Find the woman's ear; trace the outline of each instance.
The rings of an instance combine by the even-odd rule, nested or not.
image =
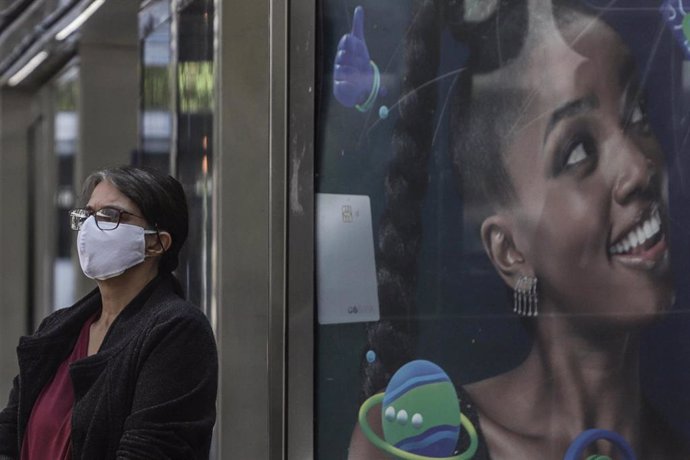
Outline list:
[[[513,230],[512,223],[509,217],[499,214],[491,216],[484,220],[481,227],[481,237],[484,248],[489,258],[499,274],[508,285],[513,287],[520,276],[530,275],[533,270],[526,261],[524,256],[520,250],[516,247],[513,235]]]
[[[147,241],[147,247],[146,249],[148,254],[153,256],[156,255],[161,255],[169,249],[172,243],[172,238],[169,232],[163,231],[159,231],[157,235],[152,235]]]

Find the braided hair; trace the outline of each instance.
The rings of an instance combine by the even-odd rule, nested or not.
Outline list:
[[[531,20],[536,20],[528,14],[528,0],[505,0],[474,2],[473,11],[463,0],[420,0],[414,21],[405,39],[405,68],[402,78],[402,95],[399,104],[399,116],[394,129],[393,144],[395,155],[390,164],[385,181],[386,206],[378,228],[377,265],[381,320],[369,326],[367,333],[367,349],[376,352],[376,360],[362,359],[362,385],[360,398],[364,399],[383,389],[394,372],[413,358],[418,333],[415,299],[418,274],[418,260],[422,238],[422,208],[429,181],[429,163],[437,105],[437,88],[435,82],[439,67],[442,29],[446,27],[455,39],[467,44],[471,51],[465,69],[458,74],[458,84],[454,85],[449,120],[449,150],[465,204],[483,209],[484,217],[490,210],[488,205],[507,206],[514,200],[515,193],[503,159],[503,154],[510,139],[510,129],[526,102],[526,93],[518,88],[474,83],[481,77],[514,62],[524,48]],[[571,12],[584,10],[573,2],[554,0],[553,15],[572,17]],[[493,3],[494,8],[490,12],[478,11]],[[480,214],[477,224],[484,220]]]
[[[440,57],[440,12],[435,6],[434,0],[424,0],[408,37],[405,58],[407,70],[402,79],[403,96],[399,104],[399,118],[394,129],[393,140],[395,155],[390,164],[385,183],[386,208],[379,223],[377,254],[377,273],[381,314],[382,320],[368,328],[369,348],[376,352],[378,359],[364,365],[363,396],[367,397],[384,386],[394,371],[411,358],[416,327],[414,322],[417,258],[421,244],[422,229],[421,214],[424,197],[428,184],[428,167],[437,97],[434,84],[417,89],[435,77]]]

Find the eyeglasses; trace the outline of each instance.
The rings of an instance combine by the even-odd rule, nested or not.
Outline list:
[[[119,225],[123,214],[125,214],[140,218],[145,220],[145,218],[121,209],[110,207],[105,207],[95,211],[88,208],[77,208],[69,211],[70,221],[70,226],[72,230],[76,231],[80,230],[83,224],[89,216],[94,216],[97,227],[101,230],[107,231],[116,229]]]

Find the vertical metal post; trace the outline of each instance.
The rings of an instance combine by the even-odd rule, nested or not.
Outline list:
[[[288,306],[287,385],[287,459],[301,460],[314,458],[314,241],[314,132],[315,95],[317,91],[315,86],[316,28],[316,2],[312,0],[290,2],[289,63],[288,194],[288,253],[287,302]]]
[[[214,241],[215,245],[214,282],[219,321],[218,336],[221,369],[219,430],[220,436],[220,458],[281,458],[283,447],[283,415],[284,317],[285,164],[285,19],[284,6],[273,0],[250,2],[233,0],[218,3],[219,36],[217,54],[217,120],[214,174]]]
[[[31,119],[31,93],[12,89],[1,89],[0,94],[0,208],[6,218],[0,219],[0,309],[0,387],[0,394],[3,399],[7,397],[12,381],[18,370],[15,351],[19,336],[26,333],[26,279],[27,269],[26,250],[29,235],[27,210],[26,191],[28,174],[27,151],[27,134]]]

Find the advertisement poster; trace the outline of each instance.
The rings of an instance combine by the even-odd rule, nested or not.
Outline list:
[[[348,459],[689,459],[690,455],[690,99],[690,1],[592,0],[323,0],[318,17],[317,206],[317,301],[316,445],[318,458]]]

